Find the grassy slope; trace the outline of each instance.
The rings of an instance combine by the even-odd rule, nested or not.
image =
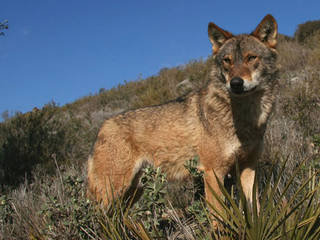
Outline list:
[[[185,188],[171,184],[169,189],[163,186],[165,181],[160,172],[151,171],[145,176],[157,180],[155,186],[163,191],[157,192],[151,186],[149,194],[159,200],[153,201],[145,196],[136,208],[130,211],[128,216],[119,209],[111,218],[106,216],[103,209],[95,207],[85,199],[85,162],[100,125],[106,117],[127,109],[162,103],[175,98],[180,94],[188,90],[189,86],[176,87],[180,82],[187,80],[195,90],[207,83],[210,64],[210,60],[197,60],[175,68],[163,69],[155,76],[126,83],[107,91],[102,91],[98,94],[80,99],[73,103],[58,107],[51,103],[40,110],[16,116],[0,124],[0,177],[2,194],[0,200],[0,239],[88,239],[92,236],[97,239],[109,239],[113,235],[115,239],[132,238],[135,231],[155,237],[158,233],[166,238],[197,239],[205,238],[207,220],[200,202],[194,195],[198,190],[191,180]],[[259,184],[265,186],[266,172],[270,172],[270,163],[282,159],[289,159],[278,188],[280,192],[285,188],[286,183],[299,163],[306,159],[299,174],[288,189],[287,198],[294,195],[303,178],[319,168],[320,124],[318,117],[320,113],[320,57],[319,34],[315,34],[306,40],[304,45],[287,38],[281,38],[278,49],[280,54],[279,64],[282,68],[275,112],[267,130],[265,151],[261,160]],[[319,178],[314,178],[313,182],[306,191],[313,189]],[[274,176],[279,175],[280,167],[272,169]],[[169,199],[174,204],[174,211],[167,202],[161,199]],[[175,200],[177,191],[185,196]],[[319,195],[314,195],[313,203],[319,202]],[[293,217],[289,225],[299,218]],[[124,231],[124,226],[132,230]],[[134,236],[138,239],[149,239],[141,237]],[[146,208],[153,211],[141,211]]]

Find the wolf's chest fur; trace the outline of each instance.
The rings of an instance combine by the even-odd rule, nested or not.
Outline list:
[[[198,98],[197,115],[202,126],[198,147],[200,155],[203,155],[200,161],[204,168],[216,168],[220,166],[224,167],[226,171],[230,170],[233,166],[236,160],[243,161],[254,152],[260,150],[263,140],[263,136],[268,118],[272,109],[273,97],[263,92],[258,92],[248,97],[238,98],[233,98],[217,87],[213,83],[205,92],[205,94],[197,96]]]
[[[186,176],[187,173],[184,167],[185,162],[197,155],[200,157],[199,169],[218,169],[225,174],[229,172],[234,166],[236,159],[240,162],[245,161],[252,154],[261,149],[262,141],[267,119],[272,107],[272,99],[264,98],[265,93],[257,93],[252,95],[247,99],[243,98],[239,99],[230,97],[227,93],[218,88],[211,83],[207,88],[186,98],[183,103],[172,103],[169,107],[165,105],[155,109],[147,108],[144,110],[149,117],[151,123],[144,123],[140,130],[138,125],[134,132],[133,137],[139,143],[142,154],[145,160],[156,166],[161,166],[163,170],[167,172],[169,178],[178,178]],[[162,117],[159,119],[153,119],[153,115]],[[153,111],[150,115],[146,112]],[[163,111],[163,106],[167,111]]]

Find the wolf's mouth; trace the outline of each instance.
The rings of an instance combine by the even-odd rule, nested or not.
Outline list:
[[[240,88],[241,87],[237,88],[232,88],[230,89],[233,94],[238,95],[246,95],[251,93],[255,91],[257,87],[256,86],[252,88],[247,90],[242,87]]]

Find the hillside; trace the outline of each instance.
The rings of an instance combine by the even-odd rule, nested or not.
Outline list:
[[[125,110],[164,103],[192,90],[199,89],[208,82],[211,57],[207,59],[193,60],[181,66],[163,69],[153,76],[121,84],[109,90],[100,89],[99,93],[82,98],[72,103],[60,107],[53,103],[49,103],[41,109],[36,109],[25,114],[17,114],[0,124],[0,239],[79,239],[93,239],[88,236],[94,236],[98,239],[108,239],[108,234],[103,230],[104,215],[93,216],[94,208],[85,198],[85,163],[100,126],[106,118]],[[305,160],[302,171],[286,193],[288,197],[294,195],[303,178],[309,175],[310,171],[319,171],[320,165],[320,20],[299,25],[294,38],[281,35],[278,43],[279,61],[281,71],[275,110],[265,136],[265,148],[260,164],[259,184],[264,185],[272,163],[287,160],[279,190],[283,189],[287,181],[294,173],[296,166]],[[166,230],[172,236],[182,230],[178,227],[180,222],[176,219]],[[186,196],[184,205],[192,203],[196,200]],[[280,171],[279,166],[272,170],[276,176]],[[319,174],[317,174],[313,184],[319,183]],[[314,198],[319,202],[320,198],[319,192]],[[161,173],[152,173],[155,179]],[[160,203],[162,213],[167,212]],[[199,208],[194,207],[193,215]],[[140,228],[135,224],[131,229]],[[117,230],[123,226],[116,225]],[[146,229],[153,229],[146,225]],[[148,203],[142,202],[141,206]]]

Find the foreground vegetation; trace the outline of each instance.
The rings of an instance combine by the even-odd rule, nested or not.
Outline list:
[[[319,180],[320,158],[320,63],[320,21],[299,25],[294,38],[280,36],[278,49],[280,56],[279,62],[282,70],[278,88],[276,108],[265,137],[265,150],[260,162],[258,183],[260,187],[261,211],[258,217],[256,206],[249,208],[238,186],[226,183],[226,188],[231,188],[231,195],[225,190],[223,203],[226,211],[218,214],[223,221],[218,231],[213,231],[210,226],[211,213],[207,210],[202,199],[203,185],[201,175],[194,167],[196,159],[190,160],[186,166],[193,177],[186,182],[175,184],[167,182],[164,174],[158,169],[146,169],[143,180],[146,190],[140,201],[130,209],[121,209],[120,199],[114,202],[112,215],[108,210],[93,204],[86,199],[86,190],[85,163],[98,130],[105,118],[127,109],[163,103],[191,90],[201,88],[208,80],[211,59],[192,61],[182,66],[169,69],[163,69],[156,75],[148,78],[122,84],[110,90],[100,89],[98,94],[83,98],[73,103],[60,107],[53,103],[25,114],[17,114],[0,124],[0,239],[252,239],[320,239]],[[237,176],[229,181],[235,183]]]

